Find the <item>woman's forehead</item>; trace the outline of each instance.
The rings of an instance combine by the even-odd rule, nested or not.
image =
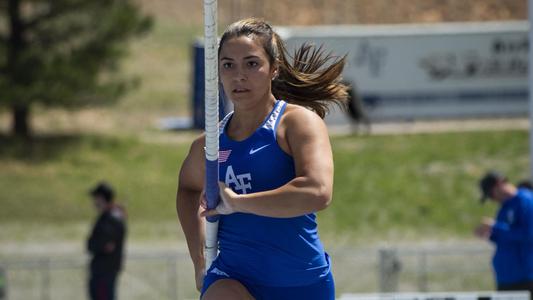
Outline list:
[[[241,58],[249,56],[267,57],[267,55],[261,44],[259,39],[247,36],[239,36],[237,37],[233,37],[225,41],[221,48],[220,54],[220,58],[233,58],[231,59]]]

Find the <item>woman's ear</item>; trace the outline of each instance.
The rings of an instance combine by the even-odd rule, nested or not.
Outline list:
[[[274,68],[272,75],[272,80],[275,80],[278,76],[278,68],[276,68],[278,67]]]

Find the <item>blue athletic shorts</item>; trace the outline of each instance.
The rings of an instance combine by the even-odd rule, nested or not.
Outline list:
[[[245,286],[252,296],[257,300],[270,300],[274,299],[279,300],[335,300],[335,292],[334,281],[331,271],[317,282],[308,286],[284,287],[268,286],[258,285],[231,277],[221,270],[215,268],[215,270],[210,269],[204,279],[201,295],[203,295],[210,285],[216,281],[222,279],[235,279]]]

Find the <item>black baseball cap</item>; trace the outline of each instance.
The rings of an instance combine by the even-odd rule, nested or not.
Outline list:
[[[89,194],[94,197],[100,196],[104,198],[107,202],[111,202],[112,201],[114,197],[114,193],[113,189],[108,183],[104,182],[100,182],[93,188],[89,191]]]
[[[479,185],[482,195],[480,199],[481,203],[485,202],[486,199],[491,197],[492,190],[497,183],[501,181],[507,181],[506,177],[502,174],[496,171],[489,171],[482,177],[479,183]]]

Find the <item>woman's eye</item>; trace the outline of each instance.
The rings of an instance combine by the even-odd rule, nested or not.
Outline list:
[[[232,67],[232,63],[223,63],[223,65],[222,65],[224,69],[228,69]]]
[[[248,65],[251,67],[255,67],[258,66],[258,63],[254,61],[250,61],[249,63],[248,61]]]

